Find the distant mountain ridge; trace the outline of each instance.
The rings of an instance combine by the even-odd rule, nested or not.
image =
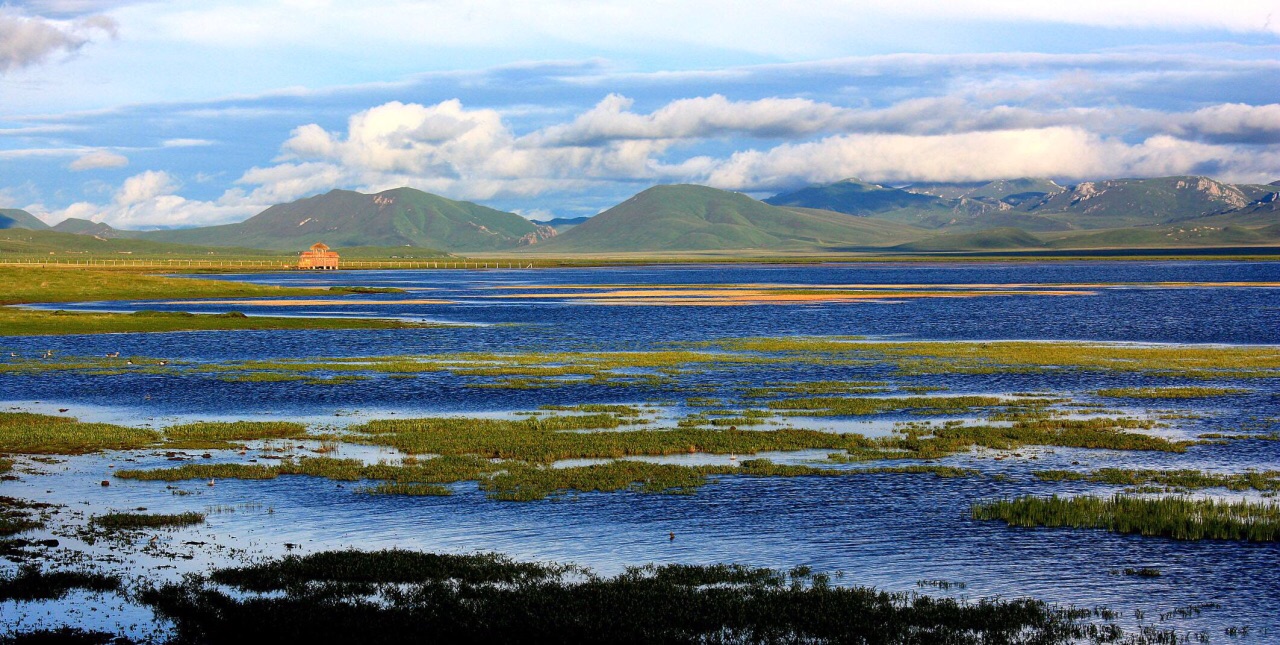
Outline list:
[[[745,251],[755,252],[838,251],[873,248],[924,251],[1096,247],[1171,246],[1264,246],[1280,244],[1280,181],[1265,185],[1223,183],[1204,176],[1099,180],[1064,186],[1045,178],[1017,178],[985,182],[917,183],[899,189],[851,179],[782,193],[760,202],[746,195],[695,185],[654,186],[595,216],[532,222],[515,214],[402,187],[370,195],[341,189],[271,207],[241,223],[178,230],[130,231],[71,217],[52,228],[51,232],[80,234],[102,240],[132,239],[210,247],[241,247],[295,252],[321,240],[335,248],[364,248],[396,256],[400,248],[412,253],[488,253],[524,250],[566,253]],[[51,228],[24,210],[0,209],[0,228],[43,230]]]
[[[34,230],[46,230],[50,228],[48,225],[25,210],[17,209],[6,209],[0,209],[0,229],[16,228]]]
[[[556,235],[554,228],[537,225],[518,215],[467,202],[452,200],[406,187],[370,194],[339,190],[271,207],[241,223],[191,229],[143,232],[140,237],[151,240],[217,246],[243,246],[272,249],[303,249],[320,240],[335,248],[345,246],[411,246],[456,251],[492,251],[539,243]]]
[[[973,230],[1012,228],[1044,232],[1106,229],[1156,225],[1229,213],[1271,212],[1278,191],[1271,185],[1228,184],[1205,177],[1176,176],[1145,179],[1123,179],[1083,182],[1065,188],[1048,179],[1026,178],[986,182],[917,184],[900,189],[851,180],[784,193],[765,200],[770,203],[827,208],[852,215],[876,217],[927,228]],[[922,198],[908,201],[907,194]]]
[[[538,251],[589,252],[665,252],[723,250],[764,250],[815,249],[867,245],[871,240],[899,239],[919,232],[904,226],[849,217],[833,211],[783,208],[760,202],[745,195],[702,186],[684,184],[652,187],[597,215],[539,247]]]

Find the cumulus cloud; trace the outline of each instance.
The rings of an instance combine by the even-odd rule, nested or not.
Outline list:
[[[110,17],[99,15],[90,16],[72,21],[52,20],[37,16],[31,16],[0,7],[0,73],[6,72],[42,63],[58,53],[74,53],[98,36],[116,37],[117,23]]]
[[[128,158],[122,155],[102,150],[98,150],[86,154],[73,161],[68,165],[68,169],[75,171],[116,168],[127,166],[129,162]]]
[[[114,192],[110,203],[100,204],[77,202],[61,210],[35,213],[46,221],[53,222],[72,217],[107,223],[113,227],[127,229],[206,225],[240,220],[263,209],[261,205],[252,203],[239,191],[229,191],[220,198],[212,201],[190,200],[176,194],[182,185],[169,172],[148,170],[128,178]]]
[[[712,165],[704,180],[710,185],[727,189],[753,191],[787,188],[810,183],[826,183],[849,177],[890,184],[924,181],[961,182],[1032,176],[1072,179],[1124,176],[1153,176],[1210,172],[1245,179],[1257,179],[1273,170],[1280,155],[1274,152],[1254,158],[1242,158],[1235,147],[1192,142],[1160,134],[1134,145],[1069,126],[1035,129],[920,136],[898,135],[841,135],[801,144],[786,144],[762,151],[740,151]]]
[[[148,170],[126,179],[106,205],[74,204],[65,213],[91,213],[95,219],[123,227],[194,225],[237,221],[275,204],[337,188],[377,191],[405,185],[459,199],[529,198],[550,195],[543,200],[571,200],[588,190],[614,191],[659,183],[688,182],[753,193],[769,192],[852,177],[889,184],[925,181],[975,181],[1038,175],[1068,181],[1105,177],[1206,174],[1232,181],[1270,181],[1280,168],[1280,146],[1275,142],[1280,105],[1222,104],[1184,113],[1166,113],[1129,107],[1045,110],[975,103],[958,97],[910,100],[879,109],[855,109],[804,99],[730,100],[718,95],[673,101],[648,113],[634,112],[629,98],[611,94],[592,108],[521,135],[498,110],[468,108],[456,99],[429,105],[393,101],[351,114],[343,130],[331,131],[315,123],[294,127],[272,164],[249,168],[219,198],[208,202],[181,198],[181,184],[169,173]],[[87,168],[119,163],[108,152],[82,153],[75,163]]]
[[[207,139],[189,138],[175,138],[162,141],[161,146],[165,148],[199,147],[212,145],[216,142]]]

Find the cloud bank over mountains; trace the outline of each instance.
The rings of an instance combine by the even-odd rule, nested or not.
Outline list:
[[[884,184],[1044,176],[1067,182],[1102,177],[1204,174],[1232,182],[1270,182],[1280,176],[1280,28],[1268,21],[1270,3],[1246,1],[1216,5],[1080,2],[1068,13],[1048,4],[993,0],[950,3],[892,2],[816,2],[790,12],[712,0],[680,4],[683,15],[708,19],[669,25],[673,6],[602,2],[575,14],[573,1],[547,3],[544,14],[495,0],[461,8],[379,1],[372,9],[314,0],[279,3],[143,3],[103,0],[37,0],[0,9],[0,92],[14,91],[15,103],[0,112],[0,206],[24,207],[49,221],[80,216],[122,227],[167,227],[236,221],[276,203],[335,188],[375,191],[403,185],[499,207],[569,216],[592,214],[651,184],[690,182],[759,195],[853,176]],[[236,63],[247,47],[267,76],[234,80],[210,66],[206,76],[167,77],[163,63],[138,86],[113,84],[102,92],[126,94],[106,107],[67,108],[59,87],[109,61],[139,69],[140,54],[166,52],[177,43],[214,56],[211,63]],[[478,48],[513,61],[477,68],[449,63]],[[388,63],[380,49],[417,52],[433,69],[406,72],[403,57]],[[556,60],[531,60],[526,54],[558,49],[578,55]],[[380,51],[353,57],[350,43],[372,43],[377,32]],[[767,24],[777,39],[746,39],[742,34]],[[333,44],[317,36],[341,23],[344,38]],[[336,59],[343,61],[315,78],[305,71]],[[999,49],[1001,38],[1041,49]],[[270,85],[277,72],[298,82]],[[314,20],[279,22],[302,11]],[[260,42],[262,32],[279,27],[270,42]],[[331,83],[333,68],[352,77]],[[243,92],[217,92],[242,81]]]

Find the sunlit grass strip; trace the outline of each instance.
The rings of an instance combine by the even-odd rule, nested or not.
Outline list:
[[[130,530],[152,528],[180,527],[205,523],[205,515],[195,512],[186,512],[178,514],[155,514],[124,512],[113,512],[91,518],[91,523],[96,526],[111,530]]]
[[[1032,473],[1039,479],[1045,481],[1084,481],[1096,483],[1131,486],[1158,485],[1183,489],[1225,488],[1235,491],[1253,490],[1264,491],[1280,491],[1280,470],[1226,474],[1216,474],[1193,470],[1154,470],[1106,468],[1087,473],[1059,470],[1037,471]]]
[[[1155,375],[1194,378],[1253,378],[1280,377],[1280,348],[1268,346],[1157,345],[1153,346],[1094,342],[958,341],[875,342],[840,336],[801,336],[728,339],[687,344],[690,348],[711,347],[733,352],[754,352],[769,355],[785,354],[800,358],[820,356],[830,359],[858,360],[892,365],[906,375],[966,373],[1036,372],[1072,370],[1151,373]]]
[[[164,429],[164,435],[169,444],[174,447],[217,447],[233,441],[242,442],[252,440],[290,438],[300,437],[306,433],[306,426],[300,423],[272,421],[237,421],[235,422],[200,422],[168,427]]]
[[[881,398],[867,397],[813,397],[786,399],[768,402],[768,408],[779,410],[796,410],[807,416],[837,416],[868,415],[907,410],[938,412],[959,412],[1002,405],[1007,402],[999,397],[981,396],[958,396],[954,397],[885,397]]]
[[[391,482],[393,483],[382,483],[375,486],[358,488],[357,492],[374,495],[428,496],[447,496],[452,495],[452,490],[444,486],[433,484]]]
[[[975,504],[971,508],[972,518],[982,520],[1003,520],[1012,526],[1039,527],[1099,528],[1118,533],[1168,537],[1180,540],[1218,539],[1263,542],[1280,541],[1280,505],[1273,503],[1239,502],[1173,497],[1151,499],[1115,495],[1109,498],[1086,496],[1068,498],[1027,496]]]
[[[1096,394],[1101,397],[1120,398],[1164,399],[1180,399],[1203,398],[1232,395],[1245,394],[1248,390],[1236,388],[1206,387],[1152,387],[1148,388],[1110,388],[1097,390]]]
[[[80,454],[105,450],[116,450],[141,448],[157,441],[160,435],[154,431],[102,423],[83,423],[73,418],[20,412],[2,412],[0,416],[0,453],[37,454]]]

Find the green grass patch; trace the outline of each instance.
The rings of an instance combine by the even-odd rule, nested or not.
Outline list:
[[[391,482],[393,483],[382,483],[375,486],[359,488],[357,492],[374,495],[434,496],[447,496],[452,495],[451,489],[440,485],[432,484]]]
[[[1208,473],[1196,470],[1155,470],[1106,468],[1087,473],[1060,470],[1034,471],[1034,476],[1043,481],[1085,481],[1095,483],[1130,486],[1146,486],[1155,485],[1184,490],[1193,490],[1209,488],[1224,488],[1235,491],[1253,490],[1264,491],[1280,491],[1280,470],[1226,474]]]
[[[200,422],[167,427],[163,432],[168,445],[173,447],[196,448],[209,448],[224,447],[230,442],[241,442],[253,440],[290,438],[302,437],[306,432],[306,427],[301,423],[273,421],[238,421],[234,422]]]
[[[121,450],[141,448],[156,442],[160,436],[156,431],[101,423],[84,423],[73,418],[21,412],[0,412],[0,452],[24,454],[80,454],[105,450]]]
[[[777,410],[793,410],[804,416],[847,416],[880,414],[889,412],[910,411],[936,413],[959,413],[1004,405],[1005,401],[998,397],[980,396],[930,397],[914,397],[850,397],[813,397],[786,399],[768,402],[768,407]]]
[[[1114,532],[1167,537],[1180,540],[1214,539],[1265,542],[1280,541],[1280,505],[1273,503],[1239,502],[1173,497],[1153,499],[1115,495],[1108,498],[1084,496],[1070,498],[1025,496],[976,504],[971,507],[972,518],[982,520],[1003,520],[1012,526],[1027,527],[1045,526],[1050,527],[1099,528]]]
[[[130,530],[154,528],[182,527],[205,523],[205,518],[203,514],[195,512],[186,512],[178,514],[155,514],[128,512],[114,512],[93,517],[90,522],[98,527],[110,530]]]
[[[1151,387],[1147,388],[1115,388],[1101,389],[1096,392],[1096,396],[1115,398],[1172,399],[1208,398],[1212,397],[1243,394],[1248,393],[1248,390],[1236,388],[1210,387]]]

